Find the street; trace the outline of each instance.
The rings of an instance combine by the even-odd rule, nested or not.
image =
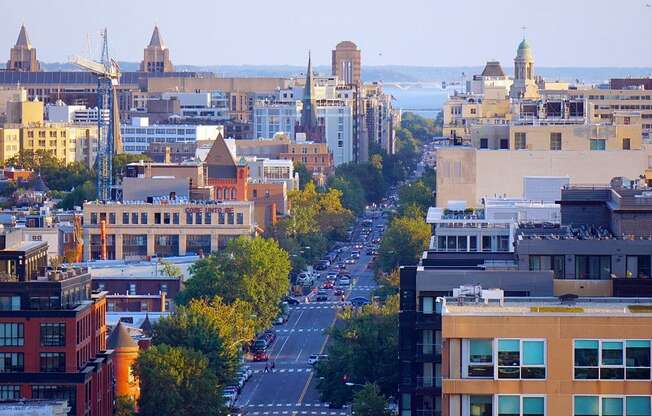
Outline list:
[[[326,330],[334,324],[338,310],[342,304],[332,293],[327,301],[317,302],[313,299],[310,303],[290,306],[291,313],[287,323],[275,327],[277,338],[269,350],[269,362],[249,363],[254,371],[252,378],[243,388],[237,402],[247,416],[252,415],[349,415],[351,411],[347,407],[340,409],[330,409],[327,403],[320,402],[316,387],[317,381],[312,366],[308,364],[309,355],[325,353],[328,340]],[[360,260],[346,268],[353,278],[350,288],[345,295],[347,299],[360,296],[370,299],[376,284],[371,270],[366,269],[372,258],[361,249]],[[353,241],[357,241],[360,231],[360,225],[355,229]],[[265,372],[266,365],[270,366],[273,361],[276,369]],[[324,282],[325,271],[318,281],[319,288]],[[378,235],[378,231],[372,231],[369,240]],[[347,257],[350,251],[344,250]]]

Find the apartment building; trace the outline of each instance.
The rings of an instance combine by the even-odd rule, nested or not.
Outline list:
[[[651,415],[652,386],[650,377],[652,301],[616,298],[600,299],[580,298],[571,302],[557,298],[502,298],[499,290],[435,300],[435,311],[441,311],[441,367],[429,373],[425,363],[424,383],[432,378],[432,385],[441,385],[441,404],[434,403],[433,409],[440,409],[441,415],[480,416],[509,415]],[[430,300],[424,297],[417,310],[428,311]],[[494,299],[491,292],[499,292]]]
[[[121,126],[122,139],[125,153],[141,153],[147,151],[150,143],[195,143],[199,141],[211,141],[216,139],[218,135],[224,135],[224,131],[223,126],[217,125],[178,125],[174,124],[166,125],[149,125],[149,119],[146,117],[132,117],[132,124]]]

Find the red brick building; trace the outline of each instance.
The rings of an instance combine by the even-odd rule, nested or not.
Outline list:
[[[163,276],[130,276],[95,276],[92,280],[93,290],[107,291],[107,306],[109,312],[162,312],[174,310],[173,300],[181,289],[181,280],[175,277]]]
[[[45,399],[66,399],[71,409],[70,416],[110,416],[113,412],[113,393],[114,383],[112,350],[106,350],[106,292],[91,293],[91,277],[87,269],[82,268],[54,271],[41,267],[36,274],[18,273],[14,265],[20,263],[30,264],[39,262],[41,251],[30,246],[28,250],[18,246],[0,247],[0,267],[3,271],[0,275],[0,399],[34,398]],[[40,244],[42,250],[47,251],[47,244],[30,242],[25,244]]]
[[[242,201],[247,200],[247,185],[249,173],[246,165],[237,163],[222,136],[219,135],[205,159],[205,163],[207,167],[208,179],[208,185],[214,186],[215,190],[215,198],[218,200],[235,200]]]

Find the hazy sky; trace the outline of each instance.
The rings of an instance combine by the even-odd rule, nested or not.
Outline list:
[[[24,22],[41,61],[64,61],[72,54],[88,54],[88,38],[97,48],[99,29],[108,26],[111,55],[121,61],[140,61],[154,25],[158,23],[174,64],[305,64],[307,51],[311,48],[315,64],[330,64],[330,50],[341,40],[353,40],[363,51],[363,64],[377,65],[398,64],[437,66],[482,65],[486,60],[497,59],[510,66],[522,34],[521,26],[527,26],[527,34],[538,66],[652,66],[652,7],[645,7],[646,0],[548,0],[541,2],[517,0],[321,0],[111,0],[0,0],[2,14],[0,60],[7,61],[10,46],[15,43],[20,24]]]

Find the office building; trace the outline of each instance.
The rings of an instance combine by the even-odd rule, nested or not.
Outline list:
[[[14,71],[35,72],[40,71],[40,65],[37,59],[36,49],[32,45],[24,25],[22,25],[15,45],[11,48],[9,58],[6,67],[7,70]]]
[[[224,131],[223,126],[217,125],[150,125],[148,117],[132,117],[131,124],[121,126],[122,139],[125,153],[141,153],[147,151],[150,143],[191,143],[199,141],[213,141],[220,133],[223,137]]]
[[[361,84],[361,53],[356,44],[350,41],[343,41],[338,43],[332,53],[332,70],[331,74],[336,77],[345,84]]]

